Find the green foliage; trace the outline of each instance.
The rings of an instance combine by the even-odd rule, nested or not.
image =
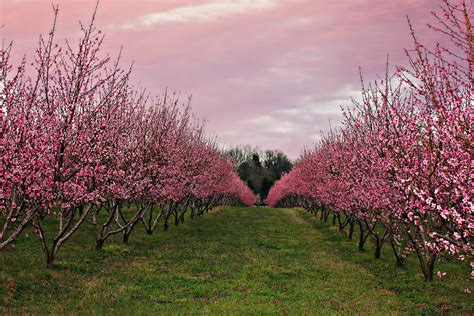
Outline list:
[[[178,227],[149,236],[137,229],[128,246],[122,245],[119,237],[115,238],[101,251],[94,251],[94,240],[90,226],[84,225],[59,254],[58,261],[52,270],[45,269],[37,238],[31,235],[18,240],[14,247],[0,253],[0,314],[262,314],[408,314],[437,313],[472,314],[474,310],[472,295],[463,292],[469,285],[469,267],[457,263],[442,261],[438,269],[448,272],[446,279],[424,282],[414,257],[408,260],[406,267],[398,268],[394,266],[390,248],[385,248],[381,260],[373,259],[373,248],[369,244],[366,252],[358,252],[355,245],[328,224],[323,223],[299,209],[237,208],[225,207]],[[52,229],[54,223],[50,222],[46,229]]]
[[[268,193],[274,182],[280,179],[283,174],[288,172],[292,169],[292,164],[288,157],[283,152],[276,150],[267,150],[262,152],[258,149],[247,145],[230,149],[226,153],[234,159],[236,170],[242,180],[251,188],[254,193],[259,195],[263,199],[267,198]]]

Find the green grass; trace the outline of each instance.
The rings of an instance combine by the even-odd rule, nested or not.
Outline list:
[[[204,313],[221,314],[313,314],[318,313],[367,314],[474,313],[472,294],[465,294],[464,289],[469,286],[469,267],[456,263],[440,262],[438,268],[449,273],[445,279],[425,282],[420,274],[415,257],[409,259],[405,268],[396,268],[389,247],[385,247],[382,259],[373,260],[371,244],[364,253],[357,252],[356,245],[329,225],[321,222],[303,211],[294,209],[240,208],[223,207],[219,210],[164,232],[157,231],[151,236],[144,234],[141,227],[137,227],[128,246],[121,245],[119,238],[107,242],[103,252],[95,251],[91,227],[86,225],[61,249],[54,270],[46,269],[37,238],[30,233],[16,242],[15,248],[0,252],[0,314],[34,313],[75,314],[200,314]]]

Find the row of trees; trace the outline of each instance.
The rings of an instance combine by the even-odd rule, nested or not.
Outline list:
[[[219,204],[253,205],[255,196],[234,171],[231,159],[220,153],[215,142],[205,136],[202,125],[191,117],[189,102],[180,103],[176,94],[153,97],[132,85],[129,80],[131,70],[120,68],[119,57],[114,60],[102,53],[101,47],[104,37],[94,26],[95,12],[91,23],[85,26],[81,25],[82,35],[76,47],[67,41],[61,45],[55,41],[55,23],[47,38],[40,38],[34,61],[28,64],[24,59],[18,67],[11,65],[11,45],[0,50],[0,78],[2,83],[0,97],[0,249],[4,249],[20,236],[26,227],[32,225],[41,242],[48,266],[52,265],[61,246],[88,220],[93,224],[96,238],[96,246],[99,250],[109,237],[121,233],[126,243],[134,228],[140,223],[149,235],[162,224],[166,229],[171,218],[177,224],[185,219],[185,212],[200,215]],[[45,232],[45,219],[55,217],[55,232]]]
[[[255,194],[259,195],[262,200],[266,199],[269,191],[275,181],[279,180],[283,174],[289,172],[292,167],[292,163],[284,153],[278,150],[266,150],[262,152],[257,148],[256,149],[248,145],[228,149],[227,154],[233,159],[237,173],[240,177],[249,187]]]
[[[473,95],[474,45],[471,8],[463,1],[456,5],[444,0],[440,14],[432,13],[438,23],[430,29],[443,35],[445,45],[438,44],[432,50],[422,44],[409,24],[415,47],[407,52],[409,68],[397,67],[396,73],[389,77],[389,71],[384,77],[362,88],[362,102],[353,101],[353,107],[344,111],[344,123],[341,129],[324,136],[315,148],[303,154],[301,161],[270,190],[269,203],[274,206],[300,206],[327,221],[331,211],[334,224],[338,223],[341,232],[348,228],[348,235],[351,240],[355,229],[359,228],[359,248],[363,250],[366,239],[371,238],[375,245],[375,257],[380,258],[382,245],[390,243],[398,265],[402,265],[407,257],[413,253],[417,255],[425,279],[432,280],[436,259],[441,256],[454,256],[461,260],[470,260],[474,270],[472,240],[474,233],[473,177],[474,145],[473,141],[474,101]]]

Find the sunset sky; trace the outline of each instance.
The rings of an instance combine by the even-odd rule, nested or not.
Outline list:
[[[403,49],[412,47],[405,16],[409,15],[421,38],[428,42],[435,41],[434,35],[426,30],[425,24],[432,20],[430,13],[441,2],[434,0],[391,0],[203,0],[183,1],[161,0],[103,0],[100,5],[96,24],[106,35],[104,50],[115,56],[123,44],[123,66],[134,62],[133,81],[159,95],[166,89],[180,91],[183,96],[192,95],[194,113],[208,121],[207,129],[226,145],[250,144],[265,149],[279,149],[296,159],[304,146],[309,146],[317,140],[321,132],[340,123],[340,106],[349,104],[351,98],[360,95],[358,67],[362,67],[365,79],[371,80],[384,71],[387,53],[392,64],[407,64]],[[14,40],[14,54],[31,59],[40,33],[47,34],[52,21],[51,0],[0,0],[0,24],[4,24],[1,37],[7,42]],[[59,4],[58,38],[76,39],[79,34],[79,20],[88,22],[96,1],[65,1],[54,1]]]

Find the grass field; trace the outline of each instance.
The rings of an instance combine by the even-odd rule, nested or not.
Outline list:
[[[34,313],[75,314],[132,314],[169,313],[173,314],[194,313],[270,314],[337,313],[369,314],[440,313],[474,313],[473,294],[465,294],[464,289],[472,285],[468,279],[470,267],[454,263],[440,262],[438,268],[448,273],[444,280],[423,281],[414,256],[409,260],[405,268],[396,268],[388,244],[380,260],[372,259],[371,244],[365,253],[357,252],[357,247],[327,224],[323,223],[301,210],[287,209],[222,207],[218,210],[165,232],[159,231],[150,236],[143,233],[141,227],[132,235],[129,246],[122,246],[118,238],[108,242],[102,252],[94,250],[94,242],[90,227],[86,225],[61,249],[54,270],[46,269],[37,238],[31,234],[19,240],[14,248],[0,253],[0,314]]]

